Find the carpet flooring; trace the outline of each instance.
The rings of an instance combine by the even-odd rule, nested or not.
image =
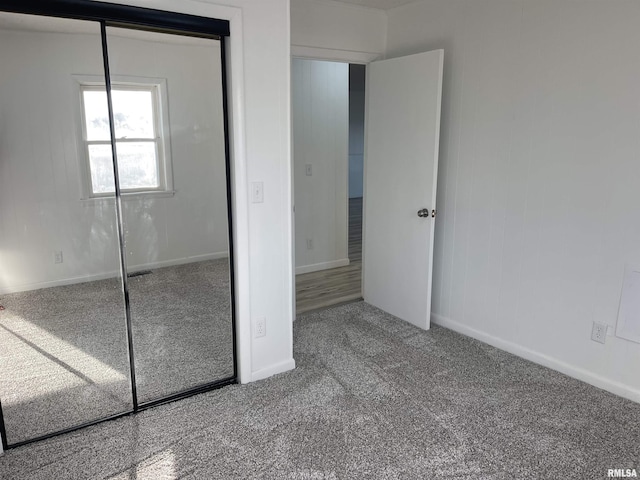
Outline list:
[[[294,325],[295,370],[249,385],[235,385],[7,452],[0,460],[0,476],[4,479],[220,479],[243,478],[288,479],[605,479],[609,468],[640,468],[640,405],[439,327],[424,332],[362,302],[300,316]]]
[[[0,396],[9,443],[15,443],[132,409],[126,326],[120,282],[117,278],[0,296],[0,303],[5,309],[0,311]],[[147,274],[131,277],[128,282],[139,402],[149,401],[206,383],[233,376],[233,346],[230,310],[229,273],[227,258],[156,269]]]

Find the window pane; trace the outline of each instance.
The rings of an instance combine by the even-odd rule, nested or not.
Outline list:
[[[114,182],[111,145],[89,145],[89,153],[91,176],[92,188],[94,194],[110,193],[114,193]]]
[[[155,142],[142,142],[128,143],[117,142],[119,177],[121,190],[144,189],[156,189],[160,187],[159,175],[157,163]],[[89,145],[89,151],[92,187],[94,194],[114,193],[114,185],[111,145]]]
[[[106,92],[104,91],[84,91],[83,96],[87,137],[88,141],[106,140],[110,140],[110,132]]]
[[[152,92],[148,91],[124,90],[112,90],[112,97],[114,113],[114,119],[116,135],[116,139],[127,138],[147,138],[151,139],[155,137],[154,132],[152,97]]]
[[[145,142],[125,143],[119,142],[116,144],[118,155],[118,163],[120,178],[120,188],[124,190],[129,189],[152,188],[160,188],[158,167],[156,157],[156,147],[155,142]]]

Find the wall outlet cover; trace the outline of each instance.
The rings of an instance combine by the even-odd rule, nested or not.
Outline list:
[[[252,182],[251,189],[252,204],[253,203],[262,203],[264,200],[264,191],[263,182]]]
[[[255,319],[254,326],[254,338],[258,338],[266,336],[266,318],[264,317],[259,317]]]
[[[598,323],[597,322],[593,322],[591,338],[594,341],[600,343],[605,344],[606,340],[607,332],[607,325]]]

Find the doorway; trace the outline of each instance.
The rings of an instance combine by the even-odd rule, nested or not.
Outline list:
[[[362,231],[363,185],[365,71],[365,65],[294,58],[292,65],[293,148],[295,212],[296,284],[296,313],[302,313],[362,298]]]
[[[234,382],[236,377],[233,287],[233,252],[225,78],[225,38],[229,33],[229,22],[112,4],[53,2],[25,2],[14,11],[0,11],[0,58],[6,67],[0,71],[3,129],[0,133],[0,221],[3,227],[0,242],[0,420],[3,448],[14,447]]]
[[[436,195],[444,53],[442,49],[407,56],[374,61],[367,64],[366,101],[366,174],[364,178],[363,242],[367,244],[362,251],[361,295],[366,302],[426,330],[430,325],[434,230],[436,219]],[[337,87],[335,95],[314,100],[314,94],[332,83],[330,78],[302,74],[295,64],[329,65],[333,62],[294,60],[293,77],[293,126],[296,212],[302,194],[310,191],[300,178],[302,172],[312,172],[304,163],[308,154],[314,155],[341,137],[321,138],[324,133],[334,131],[341,132],[341,115],[322,117],[328,106],[345,91]],[[326,281],[332,270],[326,267],[328,272],[313,272],[322,277],[312,286],[303,285],[302,278],[298,279],[298,296],[314,296],[314,308],[321,308],[348,300],[340,297],[341,288]],[[296,223],[302,219],[319,223],[323,216],[299,215],[295,212],[296,236],[305,231]],[[298,236],[296,240],[296,261],[299,266],[301,248],[305,245]],[[312,148],[301,148],[297,139],[313,138]],[[313,308],[298,303],[298,312]],[[310,113],[304,114],[305,102],[311,105]],[[329,192],[333,183],[325,181],[324,185]],[[309,250],[314,243],[306,243]]]

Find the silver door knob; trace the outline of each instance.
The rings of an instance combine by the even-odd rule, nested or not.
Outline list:
[[[430,213],[428,209],[424,208],[422,209],[420,209],[417,213],[418,217],[424,218],[429,217]]]

